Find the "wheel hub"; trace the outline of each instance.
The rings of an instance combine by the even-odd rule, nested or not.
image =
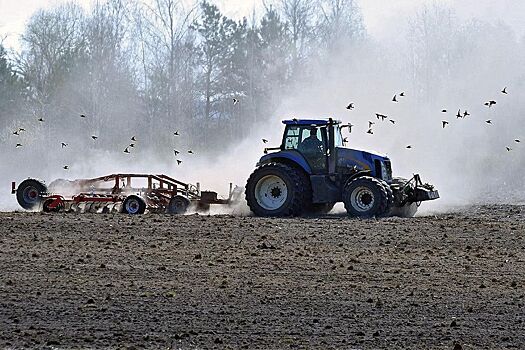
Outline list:
[[[139,206],[140,208],[139,202],[135,199],[130,199],[126,204],[126,209],[128,213],[133,214],[137,213],[139,210]]]
[[[39,193],[37,189],[33,187],[29,187],[25,189],[24,192],[23,196],[25,201],[28,202],[32,203],[36,201],[39,195]]]
[[[286,184],[280,176],[274,175],[267,175],[260,179],[257,183],[255,187],[255,198],[258,204],[263,208],[267,210],[276,210],[282,207],[286,201],[288,197],[288,188]]]
[[[282,192],[280,188],[276,187],[272,188],[271,192],[271,196],[274,198],[279,198],[281,196]]]
[[[351,196],[351,204],[357,211],[361,212],[365,212],[373,208],[375,202],[375,198],[373,192],[369,188],[361,186],[357,188],[352,191]]]

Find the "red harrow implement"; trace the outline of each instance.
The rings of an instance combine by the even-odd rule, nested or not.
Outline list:
[[[219,199],[216,192],[206,191],[201,191],[199,184],[195,185],[184,183],[165,175],[137,174],[114,174],[91,179],[83,179],[71,181],[59,179],[46,186],[43,182],[35,179],[26,179],[17,186],[15,182],[12,183],[12,194],[16,194],[17,200],[21,207],[27,210],[50,212],[66,211],[71,212],[100,212],[104,213],[119,212],[131,214],[142,214],[146,211],[176,214],[183,214],[190,208],[204,211],[208,210],[211,204],[229,205],[241,192],[230,185],[229,195],[227,199]]]

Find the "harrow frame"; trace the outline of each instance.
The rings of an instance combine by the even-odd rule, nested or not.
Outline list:
[[[198,210],[208,210],[211,204],[227,205],[232,204],[234,193],[233,186],[230,182],[228,199],[220,199],[215,191],[201,191],[199,182],[195,185],[182,182],[164,174],[138,174],[126,173],[124,174],[114,174],[88,179],[81,179],[72,181],[60,180],[62,185],[69,186],[76,189],[76,194],[70,196],[49,191],[42,181],[31,179],[23,181],[17,188],[16,182],[12,182],[11,194],[17,194],[18,203],[25,209],[32,210],[40,210],[45,212],[72,211],[79,212],[83,211],[108,212],[118,211],[133,214],[142,214],[146,209],[152,212],[164,212],[180,214],[186,212],[190,206]],[[142,209],[135,212],[127,211],[123,204],[131,197],[135,198],[135,202],[141,204]],[[147,187],[133,187],[133,180],[144,179]],[[28,183],[40,185],[35,188],[27,189]],[[30,194],[29,197],[25,196],[26,192]],[[18,195],[22,191],[24,195]]]

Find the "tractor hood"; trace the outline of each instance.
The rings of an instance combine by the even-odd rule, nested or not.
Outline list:
[[[380,166],[384,165],[388,168],[390,168],[390,160],[387,156],[377,153],[346,148],[337,148],[336,151],[337,162],[335,166],[342,168],[357,168],[357,170],[370,170],[374,176],[381,177],[381,170],[377,166],[378,163]]]

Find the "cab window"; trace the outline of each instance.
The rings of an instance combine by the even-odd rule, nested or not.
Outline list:
[[[284,149],[287,150],[293,150],[297,149],[299,144],[300,128],[297,126],[289,126],[285,135],[284,144]]]

